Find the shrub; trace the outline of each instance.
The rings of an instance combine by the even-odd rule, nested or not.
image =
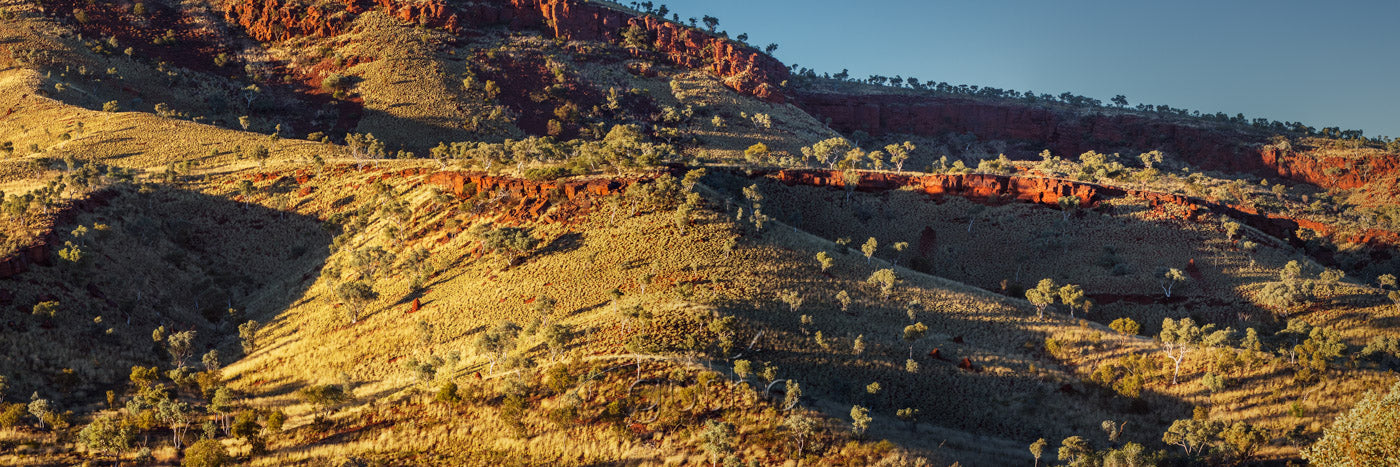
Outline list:
[[[265,429],[270,432],[275,433],[281,431],[282,427],[286,419],[286,414],[279,410],[278,411],[274,411],[267,415]]]
[[[539,181],[554,180],[572,175],[570,171],[564,167],[546,167],[544,168],[535,168],[527,169],[524,174],[525,178],[535,181]]]
[[[1337,418],[1315,445],[1302,451],[1302,457],[1318,465],[1372,465],[1393,464],[1396,460],[1394,447],[1395,441],[1400,434],[1397,430],[1400,425],[1400,382],[1390,388],[1389,393],[1377,392],[1369,393],[1350,411]]]
[[[0,428],[12,428],[19,425],[22,421],[27,412],[27,410],[24,404],[6,404],[0,403]]]
[[[120,112],[120,105],[118,101],[114,100],[112,101],[108,101],[103,104],[103,111],[108,112]]]
[[[458,386],[453,382],[449,381],[442,384],[435,396],[435,400],[439,402],[450,403],[455,403],[462,400],[458,394]]]
[[[59,309],[59,303],[56,301],[44,301],[35,305],[32,310],[32,314],[39,316],[46,316],[50,318],[55,317]]]
[[[1139,335],[1142,326],[1130,318],[1126,317],[1122,317],[1117,319],[1110,323],[1110,328],[1124,335]]]
[[[112,453],[119,453],[129,449],[135,433],[130,425],[118,419],[118,417],[109,415],[94,419],[92,423],[83,428],[78,434],[78,440],[90,450]]]
[[[219,467],[230,463],[232,459],[220,441],[206,438],[197,442],[185,449],[185,457],[182,462],[182,466],[189,467]]]
[[[751,119],[755,126],[763,129],[771,128],[772,124],[772,120],[770,115],[762,113],[752,115]]]
[[[298,391],[299,398],[303,401],[318,407],[317,418],[322,418],[330,412],[331,408],[339,404],[346,402],[350,398],[341,387],[334,385],[326,384],[328,385],[321,385],[305,387]]]
[[[344,75],[337,73],[331,73],[322,80],[321,86],[323,90],[330,92],[345,91],[349,84],[349,79]]]
[[[260,165],[264,164],[266,160],[270,158],[270,150],[264,145],[249,146],[245,151],[245,157],[259,162]]]

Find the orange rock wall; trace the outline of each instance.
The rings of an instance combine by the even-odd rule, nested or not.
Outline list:
[[[518,29],[542,27],[556,38],[621,42],[622,31],[634,24],[643,27],[653,40],[652,46],[660,57],[675,65],[695,69],[707,68],[723,79],[726,85],[739,92],[774,102],[786,101],[780,85],[790,76],[787,67],[775,59],[741,43],[649,16],[641,17],[580,0],[492,0],[450,5],[440,0],[413,2],[398,0],[342,0],[340,4],[314,5],[297,0],[233,0],[224,5],[226,20],[242,27],[254,39],[265,42],[281,41],[300,36],[327,37],[347,32],[354,15],[376,6],[407,23],[445,29],[453,33],[461,33],[463,28],[505,24]]]

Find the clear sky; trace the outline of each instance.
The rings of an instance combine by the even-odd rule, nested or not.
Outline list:
[[[833,73],[848,68],[853,78],[876,74],[1056,94],[1067,91],[1104,100],[1123,93],[1132,105],[1142,103],[1287,121],[1364,130],[1366,135],[1400,137],[1400,0],[1337,2],[1198,0],[1157,1],[833,0],[781,1],[759,0],[673,0],[662,2],[683,18],[714,15],[731,37],[747,31],[751,45],[780,44],[776,56],[786,63]]]

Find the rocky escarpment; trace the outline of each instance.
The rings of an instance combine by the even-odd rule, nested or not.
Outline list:
[[[640,16],[581,0],[498,0],[453,4],[440,1],[410,2],[395,0],[342,0],[338,3],[309,4],[294,0],[234,0],[224,4],[225,17],[229,22],[240,25],[253,38],[264,42],[279,41],[301,36],[326,37],[346,32],[355,15],[376,6],[407,23],[444,29],[455,34],[463,32],[463,28],[504,25],[519,29],[543,28],[556,38],[621,42],[624,30],[636,25],[646,32],[649,45],[657,56],[677,66],[710,70],[723,79],[726,85],[740,92],[773,102],[786,101],[781,87],[788,78],[788,70],[781,62],[742,43],[648,16]],[[640,56],[654,52],[635,50]]]
[[[503,202],[506,206],[503,219],[555,221],[560,220],[569,213],[590,208],[598,198],[618,194],[634,183],[642,182],[646,179],[598,179],[563,181],[540,181],[493,175],[477,172],[435,172],[428,176],[427,183],[438,186],[462,198],[481,196]],[[551,206],[562,208],[550,211]]]
[[[646,32],[650,47],[672,64],[693,69],[708,69],[723,79],[725,84],[739,92],[773,102],[783,102],[787,99],[780,88],[789,76],[788,69],[779,61],[751,47],[729,39],[710,35],[699,30],[650,16],[638,17],[592,4],[566,0],[543,0],[538,2],[544,20],[555,36],[560,38],[617,42],[622,40],[622,31],[635,25]]]
[[[862,172],[856,185],[852,189],[862,191],[886,191],[909,187],[933,196],[957,196],[984,203],[1026,202],[1058,207],[1060,199],[1066,197],[1078,198],[1080,207],[1093,208],[1109,198],[1131,197],[1144,200],[1157,211],[1167,216],[1188,220],[1201,220],[1203,214],[1210,213],[1230,217],[1295,246],[1303,244],[1295,233],[1301,227],[1316,231],[1319,235],[1332,237],[1338,243],[1359,243],[1392,248],[1400,245],[1400,233],[1373,229],[1358,233],[1344,233],[1326,224],[1303,218],[1294,218],[1263,212],[1247,207],[1214,202],[1182,195],[1130,189],[1061,179],[987,174],[899,174],[879,172]],[[825,170],[784,170],[769,175],[788,184],[848,188],[841,172]],[[1268,237],[1259,241],[1272,242]]]
[[[1017,146],[1010,155],[1027,158],[1046,148],[1063,157],[1073,157],[1088,151],[1135,153],[1159,149],[1171,152],[1198,169],[1277,176],[1330,188],[1356,188],[1400,173],[1400,154],[1364,158],[1319,157],[1310,152],[1282,151],[1267,145],[1269,134],[1219,125],[1192,125],[1130,113],[1101,112],[1085,115],[1033,105],[955,97],[895,95],[851,95],[828,93],[804,93],[793,97],[796,104],[821,119],[829,120],[833,129],[845,132],[862,131],[876,136],[890,133],[935,136],[951,133],[971,133],[984,140],[1006,140]]]
[[[47,232],[34,242],[0,259],[0,279],[9,278],[28,270],[31,265],[50,265],[51,251],[49,246],[53,239],[52,232]]]
[[[225,20],[240,26],[254,39],[264,42],[280,41],[302,36],[326,37],[347,32],[354,15],[364,11],[365,4],[356,0],[345,1],[339,4],[316,5],[303,3],[295,0],[267,0],[263,1],[240,1],[225,3],[224,8]]]
[[[1381,154],[1363,158],[1355,157],[1324,157],[1305,152],[1286,151],[1267,146],[1258,151],[1262,161],[1281,177],[1325,187],[1345,189],[1361,188],[1376,182],[1395,180],[1400,174],[1400,154]],[[1400,197],[1400,186],[1389,182],[1386,194],[1393,198]]]

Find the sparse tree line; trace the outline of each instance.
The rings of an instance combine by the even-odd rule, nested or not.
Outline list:
[[[580,140],[556,142],[551,138],[532,137],[517,141],[509,140],[503,143],[468,142],[462,143],[442,143],[431,151],[431,156],[445,165],[449,162],[494,173],[511,168],[530,179],[552,179],[567,176],[611,171],[615,173],[654,167],[675,157],[675,149],[668,145],[648,142],[638,127],[631,125],[614,125],[601,140],[592,141]]]
[[[698,31],[701,30],[699,25],[703,23],[706,32],[724,38],[730,37],[727,31],[717,30],[720,23],[719,18],[705,14],[699,19],[690,16],[683,22],[679,14],[671,11],[667,5],[646,1],[644,2],[629,2],[630,8],[645,15],[653,16],[662,20],[667,20],[678,25],[686,25],[690,28]],[[624,44],[631,46],[639,46],[645,43],[642,35],[645,31],[634,31],[635,26],[623,31]],[[772,55],[778,48],[777,43],[771,43],[763,48],[765,54]],[[747,46],[749,37],[747,33],[741,33],[733,38]],[[671,16],[667,17],[668,12]]]
[[[1343,369],[1370,366],[1381,368],[1400,366],[1400,339],[1389,336],[1376,336],[1362,349],[1348,347],[1336,330],[1288,318],[1288,309],[1312,300],[1312,291],[1322,287],[1337,287],[1344,274],[1327,268],[1315,280],[1305,276],[1302,266],[1294,260],[1280,270],[1278,282],[1267,283],[1256,298],[1279,312],[1288,325],[1269,336],[1247,327],[1242,335],[1233,328],[1219,329],[1213,324],[1199,324],[1191,318],[1164,319],[1156,338],[1162,347],[1158,353],[1132,353],[1097,363],[1085,380],[1108,393],[1136,401],[1149,386],[1198,383],[1208,395],[1237,389],[1248,383],[1250,375],[1271,367],[1292,370],[1294,383],[1307,387],[1341,375]],[[1199,408],[1195,417],[1174,422],[1161,440],[1183,449],[1179,453],[1148,452],[1140,445],[1114,445],[1111,431],[1109,450],[1096,450],[1080,436],[1064,440],[1059,453],[1059,461],[1074,465],[1157,465],[1174,459],[1213,463],[1250,462],[1260,449],[1286,438],[1297,446],[1302,433],[1273,431],[1245,423],[1214,420]],[[1059,287],[1048,278],[1026,293],[1026,298],[1042,312],[1058,299],[1072,310],[1084,294],[1072,286]],[[1045,338],[1044,351],[1054,358],[1072,360],[1079,355],[1070,342],[1057,335]],[[1169,297],[1175,284],[1188,278],[1180,270],[1164,268],[1158,271],[1163,294]],[[1138,335],[1144,329],[1134,319],[1120,316],[1109,327],[1124,336]],[[1343,431],[1374,441],[1373,434],[1354,434],[1356,423],[1338,421],[1319,444],[1344,442],[1334,437],[1334,432]],[[1400,305],[1395,276],[1383,274],[1377,281],[1377,290]],[[1303,452],[1308,459],[1341,459],[1316,446]],[[1102,334],[1094,331],[1082,345],[1101,346]],[[1370,448],[1356,458],[1381,459],[1386,454]],[[1038,461],[1046,445],[1043,439],[1030,448]],[[1293,416],[1304,417],[1304,409],[1294,402]],[[1375,405],[1380,396],[1362,402]],[[1355,413],[1349,417],[1360,419],[1362,415]],[[1237,223],[1231,233],[1237,235]]]

